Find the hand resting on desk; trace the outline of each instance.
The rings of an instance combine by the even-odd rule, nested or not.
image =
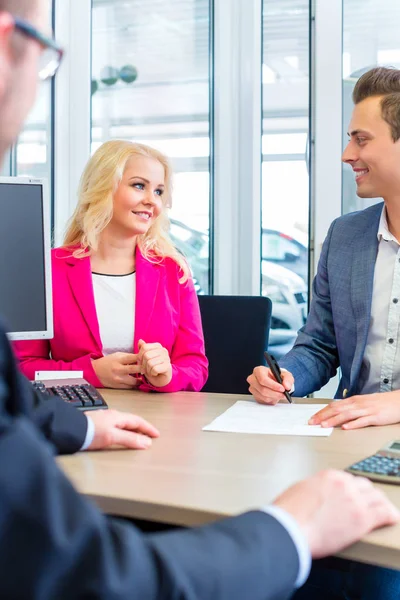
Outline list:
[[[159,436],[158,430],[152,425],[141,417],[131,414],[110,409],[106,410],[90,411],[90,413],[85,413],[90,418],[94,425],[95,429],[93,440],[87,450],[95,450],[104,449],[116,445],[123,446],[129,449],[145,449],[151,446],[152,439]]]
[[[371,426],[395,424],[400,422],[400,391],[353,396],[342,400],[334,401],[314,415],[309,422],[310,425],[320,425],[323,427],[336,427],[340,426],[344,429],[356,429]]]
[[[362,477],[355,477],[347,473],[334,470],[327,470],[320,473],[291,487],[275,500],[274,505],[284,510],[294,518],[306,537],[313,558],[317,559],[334,554],[357,541],[374,529],[382,526],[394,524],[400,520],[400,513],[386,497],[382,491],[374,487],[370,481]]]

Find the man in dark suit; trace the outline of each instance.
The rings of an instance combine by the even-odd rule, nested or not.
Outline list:
[[[180,598],[184,599],[261,600],[287,598],[307,577],[311,559],[329,555],[352,543],[376,527],[397,522],[400,514],[368,480],[335,471],[324,472],[294,486],[281,495],[272,506],[201,528],[145,536],[129,525],[103,516],[89,502],[79,496],[54,462],[50,443],[56,436],[60,449],[78,447],[57,427],[58,412],[47,413],[29,397],[25,383],[18,373],[12,353],[4,332],[0,334],[0,597],[41,599],[86,598],[125,599],[134,597],[144,599]],[[39,33],[45,26],[47,13],[45,0],[0,0],[0,158],[15,139],[35,96],[38,67],[43,50],[53,44]],[[63,406],[64,417],[74,421],[74,417]],[[42,73],[51,74],[54,61]],[[25,25],[15,20],[16,16],[26,19]]]

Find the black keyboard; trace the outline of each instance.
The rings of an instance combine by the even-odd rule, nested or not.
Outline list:
[[[101,395],[93,386],[86,382],[84,383],[59,384],[54,380],[51,382],[35,381],[31,382],[34,389],[50,397],[57,396],[72,406],[80,410],[87,411],[101,409],[106,409],[109,407]]]

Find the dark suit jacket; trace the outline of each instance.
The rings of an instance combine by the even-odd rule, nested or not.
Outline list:
[[[289,534],[272,516],[256,511],[201,528],[145,536],[128,524],[104,517],[87,501],[79,495],[55,464],[50,446],[33,422],[37,424],[50,440],[62,429],[61,439],[68,446],[70,440],[62,426],[58,427],[58,419],[72,417],[66,407],[47,413],[26,394],[7,340],[0,330],[0,598],[40,600],[89,599],[120,600],[124,599],[237,600],[271,600],[286,599],[291,595],[298,570],[298,555]]]
[[[84,442],[87,430],[87,418],[83,413],[69,406],[63,401],[57,398],[48,399],[40,393],[34,391],[30,383],[20,372],[13,357],[11,348],[7,340],[0,322],[0,392],[4,386],[7,390],[5,409],[12,417],[24,413],[41,431],[44,436],[53,446],[56,452],[62,454],[74,453],[80,449]],[[7,365],[7,369],[3,369],[3,365]]]

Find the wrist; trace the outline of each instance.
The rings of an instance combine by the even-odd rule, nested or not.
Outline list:
[[[148,383],[154,387],[158,388],[162,388],[170,384],[170,383],[172,379],[172,367],[170,367],[169,371],[165,373],[162,373],[156,376],[148,376],[143,378],[148,382]]]

